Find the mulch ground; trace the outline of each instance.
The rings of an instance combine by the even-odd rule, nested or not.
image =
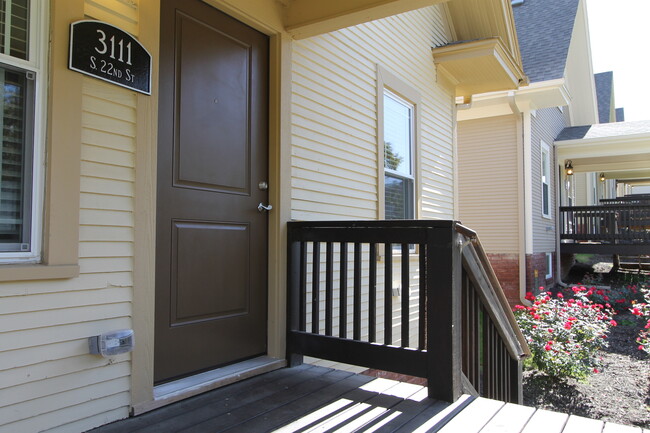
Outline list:
[[[602,364],[602,372],[593,375],[583,383],[572,379],[564,380],[554,379],[534,370],[524,372],[524,404],[530,406],[606,421],[650,429],[650,356],[639,350],[635,341],[642,322],[629,313],[615,316],[619,326],[611,328],[608,338],[609,347],[599,352]]]

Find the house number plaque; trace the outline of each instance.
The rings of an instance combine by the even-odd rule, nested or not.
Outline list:
[[[71,23],[69,58],[69,69],[146,94],[151,95],[151,56],[148,52],[136,39],[126,32],[114,26],[103,22],[91,20],[84,20]]]

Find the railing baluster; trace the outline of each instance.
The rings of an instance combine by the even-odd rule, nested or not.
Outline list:
[[[353,340],[361,340],[361,265],[362,261],[361,252],[361,243],[354,243],[354,267],[353,276],[354,274],[353,283],[353,288]]]
[[[401,347],[409,347],[409,337],[410,331],[409,327],[410,311],[410,275],[409,244],[401,244],[401,284],[402,288],[401,297]]]
[[[392,278],[393,272],[392,265],[393,267],[392,256],[392,243],[387,243],[383,245],[385,250],[384,283],[384,344],[388,345],[392,345],[392,324],[393,320],[392,315]]]
[[[319,312],[320,308],[320,242],[314,242],[312,252],[312,325],[312,333],[319,334],[320,322]]]
[[[328,337],[333,335],[332,327],[333,328],[333,271],[334,266],[333,257],[333,242],[326,242],[326,269],[325,306],[325,333]]]
[[[426,244],[419,244],[419,275],[420,279],[419,284],[419,305],[418,328],[418,335],[419,339],[418,346],[419,350],[426,350],[426,303],[427,293],[426,295],[427,280],[429,277],[426,272]]]
[[[345,242],[341,242],[340,247],[340,290],[339,297],[340,295],[339,304],[339,334],[341,338],[347,338],[347,290],[348,252],[348,244]]]
[[[376,265],[377,255],[375,243],[370,243],[369,250],[369,300],[368,304],[369,314],[368,321],[369,336],[368,338],[370,342],[376,342],[376,279],[377,275]]]
[[[306,242],[300,242],[300,272],[299,295],[299,331],[306,331],[306,285],[307,277],[306,278],[307,271],[307,249]]]

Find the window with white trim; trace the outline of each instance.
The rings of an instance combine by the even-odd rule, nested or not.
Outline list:
[[[40,250],[42,187],[42,152],[44,117],[44,43],[38,39],[44,34],[44,2],[25,0],[0,0],[0,109],[0,146],[2,158],[0,165],[0,262],[37,262],[40,257]]]
[[[545,277],[547,280],[552,278],[553,276],[553,258],[552,253],[545,253],[546,263],[546,273]]]
[[[550,148],[543,140],[541,143],[541,177],[542,199],[542,215],[545,217],[550,218],[551,194],[551,163]]]
[[[415,214],[414,131],[414,105],[385,88],[383,98],[384,175],[385,199],[385,219],[413,219]]]

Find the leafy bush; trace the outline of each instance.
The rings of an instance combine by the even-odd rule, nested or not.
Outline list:
[[[636,285],[625,285],[620,287],[607,287],[597,288],[595,287],[587,288],[583,286],[576,286],[564,290],[564,296],[576,296],[574,295],[584,296],[593,303],[604,305],[617,313],[625,312],[635,304],[644,301],[644,295],[642,290]]]
[[[562,293],[558,293],[557,297],[553,297],[550,292],[543,292],[536,296],[531,293],[526,294],[526,299],[532,302],[532,306],[516,305],[514,311],[518,322],[528,341],[532,354],[531,359],[526,363],[551,376],[562,378],[572,377],[578,379],[582,379],[598,371],[598,361],[595,356],[597,350],[607,345],[606,334],[611,326],[616,326],[616,322],[612,319],[612,312],[601,304],[594,303],[587,296],[587,291],[579,288],[573,291],[573,296],[566,299]]]

